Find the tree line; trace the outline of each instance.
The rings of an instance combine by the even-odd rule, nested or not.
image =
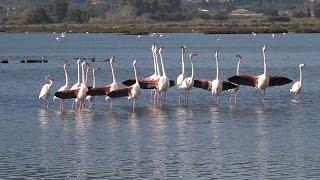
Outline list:
[[[278,11],[281,7],[293,10],[293,17],[311,17],[311,8],[306,11],[297,10],[297,5],[301,0],[291,0],[273,1],[256,0],[235,0],[223,3],[219,0],[186,1],[176,0],[97,0],[97,5],[90,0],[51,0],[49,1],[41,1],[38,6],[25,4],[23,6],[7,7],[0,6],[0,24],[33,24],[56,23],[70,22],[75,23],[84,23],[90,21],[118,23],[125,23],[130,22],[137,23],[142,22],[165,21],[184,21],[194,19],[204,19],[225,20],[229,18],[228,13],[237,7],[246,7],[247,9],[262,13],[272,21],[287,21],[289,18],[279,17]],[[316,17],[320,17],[320,6],[317,2],[313,4],[312,11]],[[200,9],[210,9],[210,12],[204,12]],[[294,1],[295,5],[291,4]]]

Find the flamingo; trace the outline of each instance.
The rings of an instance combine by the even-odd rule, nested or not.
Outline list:
[[[148,77],[146,80],[154,81],[158,80],[160,76],[159,73],[159,68],[157,58],[156,52],[157,50],[157,45],[153,44],[152,45],[151,49],[153,57],[154,69],[154,74]],[[151,99],[155,98],[156,94],[155,90],[153,89],[151,89],[151,96],[150,100]]]
[[[95,70],[94,68],[92,72],[93,78],[93,86],[92,87],[93,89],[96,88],[96,72],[101,70],[99,69],[101,68],[95,68]],[[88,95],[86,98],[86,99],[89,103],[89,108],[92,108],[94,96]]]
[[[159,69],[157,60],[155,56],[155,51],[157,50],[157,46],[154,44],[152,44],[151,49],[153,57],[154,69],[154,74],[148,77],[147,79],[153,80],[158,78],[159,73]]]
[[[58,92],[61,92],[69,90],[70,86],[69,88],[69,80],[68,69],[70,68],[70,64],[64,64],[63,68],[64,66],[65,78],[65,85],[61,86],[58,90]],[[65,103],[65,99],[60,99],[60,110],[63,110],[64,108]],[[59,97],[55,96],[54,96],[53,100],[57,99]]]
[[[158,97],[160,100],[160,106],[164,105],[165,104],[165,100],[166,92],[169,88],[170,86],[170,80],[167,76],[166,74],[164,65],[162,56],[162,52],[164,48],[165,47],[161,47],[159,50],[160,60],[161,62],[162,74],[156,84],[157,95],[158,93],[159,97]]]
[[[82,59],[78,59],[77,62],[77,72],[78,74],[77,79],[77,83],[73,85],[70,89],[71,90],[77,90],[79,89],[81,85],[80,78],[80,66],[82,61],[80,60]],[[77,103],[74,99],[72,106],[72,110],[73,109],[77,108]]]
[[[90,69],[90,66],[87,66],[85,72],[85,83],[88,84],[88,77]]]
[[[85,99],[87,95],[88,89],[85,76],[84,67],[86,65],[90,65],[85,61],[84,60],[81,64],[82,76],[82,82],[80,86],[79,91],[78,90],[76,101],[80,101],[80,105],[79,109],[82,110],[84,105],[84,103],[83,105]]]
[[[189,99],[188,101],[189,96],[189,92],[193,86],[194,84],[194,66],[192,57],[197,56],[197,54],[195,53],[191,53],[189,56],[189,57],[191,64],[192,72],[191,77],[189,77],[185,78],[179,87],[180,88],[184,90],[185,90],[185,105],[188,106],[189,104]]]
[[[263,96],[263,100],[261,97],[261,91],[263,91],[263,95],[264,95],[265,95],[265,91],[267,88],[268,87],[275,86],[279,86],[287,84],[292,82],[292,80],[285,77],[275,76],[269,76],[267,72],[266,53],[265,55],[266,48],[266,44],[262,49],[263,55],[264,69],[264,73],[261,75],[255,76],[239,75],[228,78],[228,80],[236,84],[244,85],[246,86],[250,86],[254,87],[259,90],[259,94],[260,100],[259,98],[260,105],[262,105],[261,101],[264,100],[264,96]]]
[[[303,86],[302,84],[303,82],[303,75],[302,68],[305,67],[305,64],[301,64],[299,65],[300,75],[300,81],[295,82],[290,90],[290,93],[294,93],[294,98],[297,102],[299,100],[299,96]]]
[[[194,87],[200,88],[211,91],[213,98],[213,104],[214,106],[218,105],[218,103],[221,92],[226,90],[233,89],[237,87],[238,86],[230,82],[220,80],[219,68],[218,59],[218,51],[216,51],[214,55],[215,56],[216,66],[216,79],[215,79],[212,81],[204,79],[194,81]]]
[[[133,62],[133,66],[136,83],[132,85],[129,87],[125,87],[127,88],[120,89],[113,91],[108,94],[109,97],[116,98],[121,97],[128,96],[128,99],[132,99],[132,109],[135,110],[136,104],[136,100],[139,96],[141,91],[140,84],[137,75],[136,64],[138,61],[138,59],[135,59]]]
[[[112,56],[110,60],[108,60],[110,63],[112,74],[113,82],[109,85],[110,89],[109,87],[109,92],[111,92],[115,90],[119,89],[119,86],[117,81],[116,78],[114,70],[113,64],[115,60],[115,57]],[[114,99],[112,99],[111,102],[110,108],[112,108],[114,104]],[[106,99],[107,101],[109,98],[109,96],[107,96]]]
[[[185,77],[185,69],[184,58],[185,48],[183,45],[181,48],[181,60],[182,68],[182,72],[177,78],[176,83],[177,81],[178,90],[181,89],[182,82],[184,81]],[[181,93],[179,90],[179,105],[181,105]]]
[[[46,77],[45,75],[45,80],[50,82],[48,83],[50,84],[44,84],[41,90],[39,95],[39,99],[43,99],[44,101],[44,105],[47,109],[48,107],[48,99],[51,93],[51,88],[53,84],[54,80],[54,78],[52,76],[48,75]]]
[[[236,96],[240,86],[237,84],[236,83],[237,87],[236,88],[228,90],[231,94],[230,99],[230,103],[238,101],[235,99],[237,98]],[[237,61],[237,65],[236,74],[238,77],[240,74],[240,65],[243,59],[242,56],[238,55],[236,55],[238,63]]]

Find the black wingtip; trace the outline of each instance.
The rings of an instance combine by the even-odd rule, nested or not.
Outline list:
[[[59,91],[61,92],[56,92],[54,95],[59,98],[62,99],[70,99],[78,97],[75,95],[77,94],[72,91]]]
[[[176,86],[175,85],[175,81],[174,80],[170,80],[170,87]]]
[[[129,88],[126,88],[122,89],[118,89],[110,92],[106,95],[112,98],[117,98],[129,96],[129,93],[127,93],[131,90]]]
[[[134,84],[135,84],[136,81],[133,79],[128,79],[130,80],[123,81],[122,84],[126,86],[130,86]]]

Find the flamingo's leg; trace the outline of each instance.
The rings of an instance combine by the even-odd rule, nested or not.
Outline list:
[[[181,90],[178,89],[178,94],[179,102],[179,106],[181,106]]]
[[[133,99],[132,106],[133,112],[135,109],[136,105],[136,101],[137,100]]]
[[[187,99],[187,104],[186,102],[188,108],[189,106],[189,90],[186,91],[187,96],[186,101]]]

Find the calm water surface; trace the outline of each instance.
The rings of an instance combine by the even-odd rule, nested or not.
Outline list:
[[[164,34],[163,38],[146,36],[139,38],[133,36],[102,34],[68,34],[60,43],[54,39],[59,35],[49,34],[0,34],[0,55],[9,59],[10,63],[0,65],[1,92],[0,97],[0,179],[17,179],[21,178],[40,179],[56,178],[63,179],[69,178],[80,179],[94,178],[125,179],[133,178],[184,179],[320,179],[320,125],[319,100],[320,34],[276,34],[274,39],[269,35],[258,34],[255,38],[249,35]],[[69,100],[67,110],[63,112],[58,110],[58,102],[50,102],[50,108],[46,111],[37,97],[41,87],[45,83],[44,76],[49,73],[56,78],[55,91],[64,84],[64,73],[59,58],[68,60],[71,65],[71,77],[72,85],[76,80],[76,67],[74,57],[95,57],[100,61],[112,56],[117,56],[116,72],[120,82],[133,76],[131,64],[133,58],[137,57],[141,59],[138,65],[139,76],[147,76],[152,74],[152,61],[149,45],[154,42],[165,46],[164,58],[169,77],[174,80],[180,72],[180,45],[187,45],[187,52],[195,52],[199,54],[195,61],[195,77],[212,79],[216,76],[213,60],[213,52],[219,48],[220,54],[221,77],[225,79],[235,73],[235,54],[241,54],[244,58],[241,68],[242,74],[261,74],[263,69],[261,50],[262,45],[268,44],[267,57],[270,74],[286,76],[296,81],[299,77],[298,64],[306,63],[304,76],[305,80],[301,103],[294,103],[288,93],[292,84],[268,89],[264,107],[258,107],[258,91],[249,87],[240,87],[237,105],[229,105],[227,92],[223,93],[219,107],[213,109],[210,93],[194,88],[190,93],[190,108],[178,107],[177,88],[173,87],[167,92],[167,107],[163,108],[153,107],[149,102],[150,91],[143,91],[138,101],[138,107],[134,113],[130,108],[130,103],[126,98],[117,100],[115,108],[111,111],[104,97],[96,97],[93,109],[85,109],[82,113],[70,110],[71,102]],[[97,76],[97,86],[102,86],[111,82],[110,66],[105,62],[97,62],[92,65],[103,69]],[[45,64],[19,64],[19,60],[25,56],[45,56],[50,62]],[[187,72],[190,73],[190,63],[186,60]],[[215,43],[217,38],[221,40],[220,44]]]

